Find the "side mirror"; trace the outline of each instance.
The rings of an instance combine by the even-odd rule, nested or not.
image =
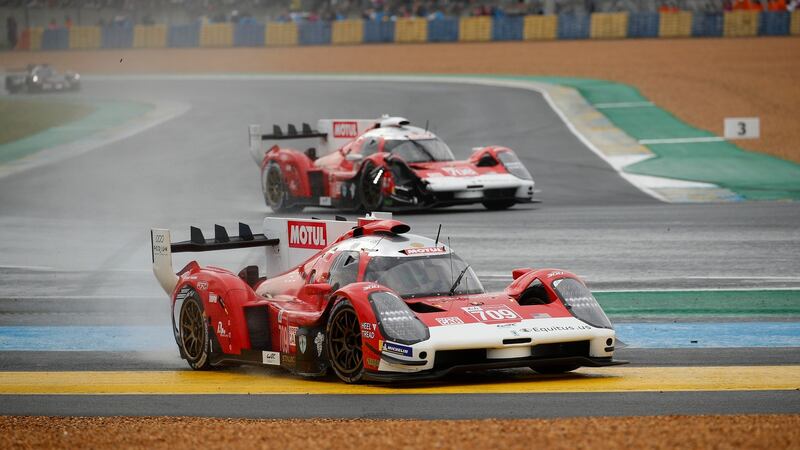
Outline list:
[[[362,161],[364,158],[363,154],[350,152],[345,156],[345,160],[353,162],[358,162]]]
[[[322,296],[326,295],[332,291],[331,285],[327,283],[314,283],[305,285],[302,289],[302,293],[306,296]]]
[[[516,280],[526,274],[534,270],[535,269],[529,268],[518,268],[512,270],[512,276],[513,280]]]

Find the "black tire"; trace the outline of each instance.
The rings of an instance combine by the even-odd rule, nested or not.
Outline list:
[[[530,367],[536,372],[542,374],[550,375],[555,374],[561,374],[573,371],[579,368],[581,365],[571,364],[569,365],[555,365],[537,367],[535,366]]]
[[[343,300],[334,306],[329,316],[326,327],[326,344],[330,365],[337,377],[346,383],[351,384],[360,382],[363,378],[364,370],[360,324],[357,313],[349,301]]]
[[[293,212],[298,212],[302,210],[303,206],[298,206],[290,205],[289,200],[289,193],[280,168],[277,164],[271,163],[265,172],[262,181],[262,188],[266,204],[276,213]]]
[[[371,161],[367,161],[363,164],[358,183],[358,192],[359,204],[364,211],[369,212],[380,211],[384,202],[381,179],[383,171],[388,169],[378,166]],[[378,177],[378,183],[374,182]]]
[[[482,204],[489,210],[504,210],[509,208],[516,204],[516,200],[496,200],[492,201],[484,201]]]
[[[202,303],[195,293],[190,293],[185,299],[181,307],[178,324],[178,339],[181,350],[190,367],[195,370],[205,370],[211,368],[210,359],[210,345],[208,321],[204,311]]]

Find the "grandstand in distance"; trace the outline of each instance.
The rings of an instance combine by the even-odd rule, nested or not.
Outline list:
[[[473,42],[568,39],[616,39],[621,38],[779,36],[800,34],[800,9],[796,9],[798,0],[787,4],[785,0],[578,0],[413,1],[403,0],[175,0],[168,2],[152,0],[26,0],[0,0],[0,16],[7,17],[0,25],[4,36],[9,36],[4,47],[19,50],[55,50],[108,48],[243,47],[377,43],[408,43],[469,41]]]

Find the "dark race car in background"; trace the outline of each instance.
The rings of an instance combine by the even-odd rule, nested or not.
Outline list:
[[[74,72],[69,71],[62,74],[57,71],[51,66],[47,64],[32,64],[23,69],[10,71],[6,76],[5,83],[6,90],[11,94],[23,92],[33,93],[38,92],[61,91],[76,91],[80,89],[80,75]]]
[[[534,182],[529,172],[510,148],[494,145],[475,148],[468,160],[456,160],[448,145],[427,129],[411,126],[406,118],[384,116],[373,120],[345,119],[324,119],[319,121],[317,131],[304,123],[300,132],[291,124],[285,134],[279,126],[273,126],[273,134],[261,134],[259,126],[250,125],[250,150],[261,171],[261,183],[266,203],[274,212],[297,211],[307,206],[319,206],[350,210],[376,211],[380,210],[397,211],[479,203],[492,210],[506,209],[518,203],[533,202]],[[318,139],[318,144],[302,150],[271,144],[265,147],[263,141]]]

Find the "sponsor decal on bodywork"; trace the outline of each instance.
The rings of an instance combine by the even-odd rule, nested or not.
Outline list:
[[[307,339],[305,335],[302,335],[298,337],[298,345],[301,353],[305,353],[307,346]]]
[[[464,322],[461,318],[457,317],[443,317],[441,318],[436,318],[435,320],[441,325],[451,325],[464,324]]]
[[[411,347],[400,344],[382,341],[380,343],[380,350],[384,352],[397,354],[409,357],[413,356],[413,350]]]
[[[322,356],[321,355],[323,348],[324,338],[325,340],[324,335],[322,332],[318,332],[314,340],[315,345],[317,350],[318,356]]]
[[[374,323],[364,322],[361,325],[362,332],[362,336],[365,338],[370,339],[374,339],[375,337],[375,331],[378,325]]]
[[[318,249],[323,249],[327,244],[327,238],[326,223],[294,221],[287,221],[288,228],[289,248]]]
[[[284,353],[290,353],[290,349],[295,348],[295,339],[298,327],[294,326],[288,326],[279,324],[281,351]]]
[[[446,252],[445,247],[424,247],[422,248],[408,248],[401,251],[407,255],[431,254],[444,253]]]
[[[280,353],[271,351],[262,351],[262,363],[266,365],[280,365]]]
[[[479,174],[473,169],[468,167],[446,167],[441,169],[444,172],[448,175],[453,176],[475,176]]]
[[[358,136],[358,123],[354,121],[333,121],[333,134],[334,138],[354,138]]]

